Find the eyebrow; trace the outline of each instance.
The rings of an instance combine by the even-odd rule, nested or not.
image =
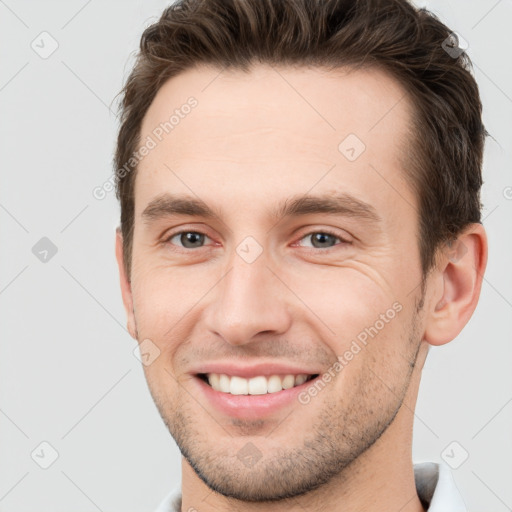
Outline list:
[[[374,223],[379,223],[382,219],[373,206],[349,194],[341,193],[334,195],[304,195],[291,197],[269,211],[270,218],[277,219],[323,213],[343,216],[354,217]],[[191,196],[164,193],[151,200],[142,213],[142,218],[148,222],[172,216],[194,216],[210,219],[223,217],[220,210],[208,206],[205,202]]]

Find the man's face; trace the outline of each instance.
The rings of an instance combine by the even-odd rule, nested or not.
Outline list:
[[[298,495],[327,482],[374,443],[396,416],[407,390],[424,327],[419,308],[421,269],[417,237],[418,231],[417,199],[406,183],[400,158],[410,142],[410,106],[399,84],[379,71],[327,71],[257,66],[248,74],[203,68],[187,71],[162,86],[143,121],[141,144],[151,138],[158,142],[140,162],[136,181],[131,286],[134,313],[130,320],[149,355],[145,372],[153,398],[163,418],[189,464],[206,484],[227,496],[254,501]],[[272,375],[319,375],[316,379],[285,390],[253,395],[236,395],[212,389],[198,374],[223,373],[232,376],[261,377],[248,384],[256,393],[271,380],[273,387],[302,380],[268,378]],[[217,213],[214,217],[192,212],[171,213],[171,197],[197,201]],[[177,110],[181,113],[171,132],[158,141],[154,131]],[[244,380],[222,378],[234,392],[244,392]],[[306,196],[332,201],[338,211],[327,211]],[[181,108],[192,95],[198,102],[193,108]]]

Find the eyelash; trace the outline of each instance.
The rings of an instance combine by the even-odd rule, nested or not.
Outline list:
[[[314,234],[324,234],[332,236],[332,237],[337,239],[341,242],[332,247],[328,247],[324,249],[312,247],[305,248],[314,251],[329,252],[339,246],[352,244],[351,242],[341,237],[336,233],[328,229],[324,229],[322,230],[312,231],[305,234],[298,240],[301,241],[305,238]],[[201,231],[193,230],[183,230],[173,233],[168,236],[163,240],[163,244],[167,245],[168,244],[173,245],[175,244],[170,244],[170,240],[175,237],[182,234],[187,233],[192,233],[202,235],[209,238],[207,234]],[[175,250],[180,250],[191,251],[203,248],[204,247],[200,247],[195,249],[190,249],[182,247],[177,247],[179,248]]]

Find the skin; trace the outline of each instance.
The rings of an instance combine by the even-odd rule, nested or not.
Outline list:
[[[400,85],[382,71],[372,70],[277,68],[257,64],[248,74],[202,66],[185,72],[163,84],[143,120],[141,141],[192,95],[199,104],[140,162],[135,185],[135,217],[131,277],[125,276],[121,233],[117,232],[116,251],[129,333],[140,342],[149,338],[161,353],[144,371],[157,408],[182,452],[182,510],[227,511],[400,510],[404,512],[423,511],[414,483],[411,449],[414,412],[422,368],[430,345],[446,344],[460,333],[476,307],[488,255],[484,227],[471,224],[458,238],[459,257],[447,250],[440,251],[422,297],[416,196],[406,183],[401,158],[409,147],[411,105]],[[252,363],[272,361],[287,362],[327,371],[350,347],[353,340],[396,303],[402,308],[307,405],[295,401],[267,418],[234,419],[216,409],[200,392],[191,371],[194,364],[218,361]],[[315,213],[299,217],[273,218],[266,212],[295,195],[347,193],[372,206],[380,218],[378,224],[356,216]],[[167,216],[149,221],[141,215],[150,202],[164,192],[191,196],[220,211],[218,217]],[[367,149],[352,163],[337,148],[350,132],[363,141]],[[261,246],[261,255],[250,264],[237,254],[236,247],[249,235]],[[250,468],[236,456],[250,441],[262,457]],[[181,230],[206,234],[193,246],[175,233]],[[335,235],[315,244],[315,235],[328,229]]]

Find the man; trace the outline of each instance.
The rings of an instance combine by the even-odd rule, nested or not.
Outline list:
[[[182,453],[182,481],[157,510],[216,511],[465,511],[446,466],[434,464],[412,465],[411,450],[414,410],[422,369],[430,345],[442,345],[454,339],[469,320],[477,304],[487,257],[486,233],[480,222],[481,163],[485,135],[477,86],[450,30],[427,11],[415,9],[405,1],[193,0],[172,5],[143,33],[139,57],[124,89],[121,124],[115,160],[121,209],[116,251],[129,332],[140,344],[148,386],[160,413]]]

